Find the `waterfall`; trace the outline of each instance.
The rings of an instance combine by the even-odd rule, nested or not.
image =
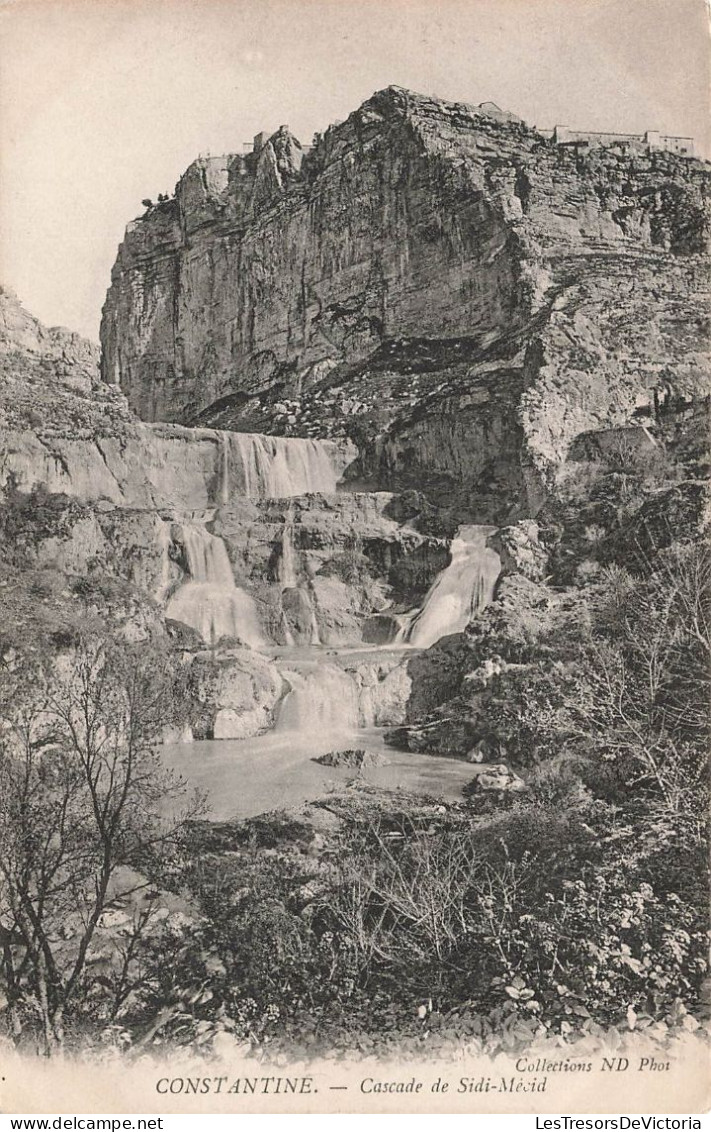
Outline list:
[[[421,610],[409,615],[396,640],[421,648],[427,648],[443,637],[464,630],[467,624],[491,602],[497,580],[501,570],[501,562],[498,554],[486,546],[487,537],[497,529],[490,526],[470,525],[459,528],[451,546],[451,563],[437,578],[427,594]]]
[[[360,728],[359,691],[356,682],[346,671],[334,665],[322,665],[310,672],[284,671],[283,675],[291,688],[282,703],[276,726],[278,732],[298,733],[319,736],[325,733],[343,737],[354,734]]]
[[[238,638],[256,649],[264,644],[256,608],[252,598],[243,590],[236,587],[224,541],[209,533],[204,527],[184,524],[181,528],[182,537],[186,552],[191,580],[183,584],[170,600],[166,608],[166,616],[195,628],[207,644],[214,644],[222,637]]]
[[[221,469],[220,467],[220,486],[219,495],[221,504],[225,505],[229,502],[230,494],[230,474],[229,445],[227,434],[223,434],[219,443]]]
[[[286,513],[282,535],[281,554],[279,562],[278,573],[282,591],[286,589],[296,588],[298,584],[295,551],[293,543],[293,533],[294,517],[291,508]],[[291,631],[286,614],[282,607],[282,627],[286,645],[291,647],[295,646],[295,640]]]
[[[229,442],[231,459],[225,476],[225,455],[223,454],[222,496],[225,501],[230,495],[230,479],[237,469],[241,470],[241,483],[236,489],[251,498],[283,498],[311,493],[334,494],[343,468],[343,453],[334,442],[303,438],[290,438],[234,432],[226,435],[225,451]]]
[[[318,621],[316,615],[314,595],[313,592],[310,596],[310,645],[320,645],[321,643],[318,625]]]
[[[296,643],[293,635],[289,626],[288,620],[285,612],[282,610],[281,620],[283,635],[284,633],[284,642],[287,647],[295,647]]]
[[[173,583],[173,573],[170,555],[171,541],[171,524],[166,521],[160,520],[157,541],[161,554],[161,577],[157,591],[154,595],[159,602],[163,602],[169,593]]]
[[[281,555],[279,565],[279,578],[282,589],[297,587],[297,577],[296,558],[293,537],[294,518],[293,512],[290,508],[285,517],[282,536]]]

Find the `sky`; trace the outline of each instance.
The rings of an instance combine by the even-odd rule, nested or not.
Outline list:
[[[649,129],[695,137],[698,152],[711,157],[709,0],[0,0],[0,281],[15,290],[27,308],[49,325],[64,325],[97,340],[101,308],[125,225],[142,212],[141,199],[172,190],[181,173],[198,155],[237,152],[255,133],[287,124],[302,141],[347,115],[374,92],[391,84],[472,104],[490,100],[543,128],[563,124],[582,129],[639,132]]]

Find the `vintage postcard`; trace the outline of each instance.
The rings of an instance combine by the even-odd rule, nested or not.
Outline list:
[[[162,1113],[608,1113],[616,1129],[633,1113],[651,1114],[647,1128],[695,1128],[709,1103],[709,715],[711,550],[708,541],[711,195],[708,7],[699,0],[0,0],[0,1110],[7,1114],[130,1113],[151,1129]]]

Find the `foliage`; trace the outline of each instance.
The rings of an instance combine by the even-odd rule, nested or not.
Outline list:
[[[0,533],[2,537],[2,555],[4,559],[16,558],[19,552],[24,552],[26,562],[29,547],[43,538],[66,535],[78,521],[89,514],[88,508],[77,500],[62,493],[50,493],[44,485],[35,485],[30,492],[24,492],[19,489],[15,480],[11,479],[5,488],[4,499],[0,507]]]
[[[662,522],[666,527],[663,545],[693,537],[702,508],[694,503],[695,488],[702,488],[695,465],[685,466],[671,446],[665,447],[661,437],[652,445],[649,435],[640,430],[623,430],[606,438],[603,451],[597,452],[595,459],[570,460],[561,468],[555,491],[538,518],[551,555],[552,574],[556,582],[568,585],[575,581],[581,584],[594,579],[595,563],[628,563],[634,553],[633,540],[641,533],[647,538],[648,512],[654,529]]]
[[[320,573],[325,576],[334,577],[349,585],[361,585],[370,575],[370,564],[363,550],[360,539],[353,534],[345,540],[342,552],[331,557],[321,569]]]
[[[558,626],[546,658],[521,670],[509,670],[499,679],[486,707],[489,726],[525,766],[565,751],[574,751],[590,760],[611,764],[618,775],[620,790],[631,786],[659,795],[675,812],[687,805],[697,806],[707,767],[709,680],[711,669],[711,619],[709,615],[711,556],[703,546],[676,546],[661,554],[647,577],[634,581],[618,568],[606,571],[588,596],[589,617],[568,622],[564,634]]]
[[[603,803],[582,785],[573,765],[540,768],[529,794],[495,813],[481,815],[475,808],[434,806],[394,810],[391,799],[366,807],[354,796],[339,799],[340,827],[325,838],[284,814],[211,830],[196,826],[177,860],[172,882],[200,906],[200,920],[189,932],[170,931],[150,943],[141,990],[115,1018],[138,1047],[158,1041],[217,1049],[232,1041],[244,1049],[362,1051],[434,1048],[458,1035],[492,1048],[519,1048],[535,1036],[601,1033],[602,1027],[674,1026],[696,1009],[706,969],[705,832],[690,816],[671,820],[666,812],[648,814],[643,831],[638,810]]]

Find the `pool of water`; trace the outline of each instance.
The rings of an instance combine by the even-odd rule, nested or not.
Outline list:
[[[252,817],[275,809],[292,809],[324,796],[357,776],[367,783],[390,789],[402,789],[416,794],[436,796],[446,801],[461,800],[463,787],[485,766],[473,766],[457,760],[394,750],[385,746],[382,732],[373,729],[348,735],[324,734],[306,737],[302,734],[272,732],[250,739],[167,744],[162,748],[165,762],[189,782],[206,793],[211,810],[208,816],[214,820]],[[312,759],[328,750],[359,748],[379,753],[388,762],[357,772],[351,768],[322,766]]]

